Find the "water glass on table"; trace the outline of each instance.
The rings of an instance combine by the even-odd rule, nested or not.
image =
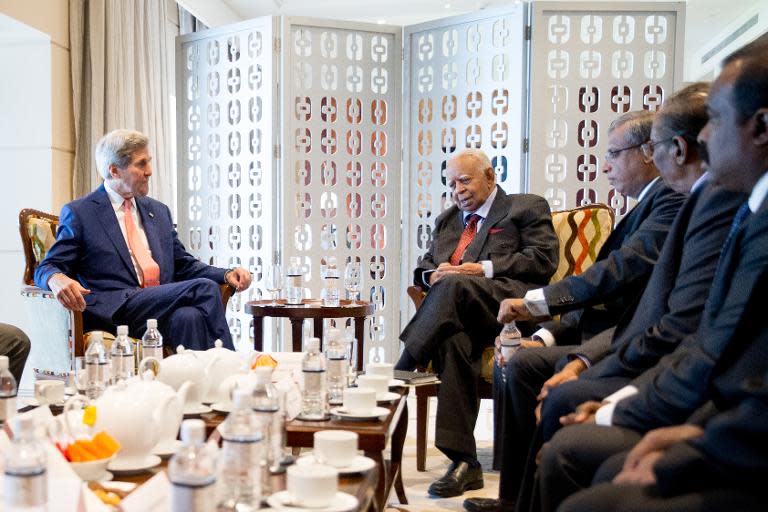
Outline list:
[[[357,261],[351,261],[346,264],[344,276],[344,287],[348,294],[353,299],[349,306],[353,306],[357,305],[357,299],[360,293],[362,285],[362,272],[361,263]]]
[[[265,285],[267,289],[272,297],[272,307],[278,306],[277,299],[282,288],[282,283],[283,279],[281,266],[278,264],[274,264],[267,268],[265,279]]]

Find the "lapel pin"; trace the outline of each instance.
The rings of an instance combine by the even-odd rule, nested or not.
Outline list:
[[[153,212],[149,212],[149,216],[150,218],[154,218],[154,216]]]

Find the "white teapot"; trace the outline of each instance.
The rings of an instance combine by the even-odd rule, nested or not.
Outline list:
[[[180,390],[181,386],[188,380],[192,383],[187,392],[184,410],[184,414],[198,414],[204,412],[201,402],[207,392],[209,384],[208,371],[215,362],[217,358],[209,362],[207,366],[196,355],[194,351],[187,350],[179,344],[176,354],[163,359],[160,363],[160,369],[156,379],[168,385],[176,391]]]
[[[249,366],[248,367],[249,354],[245,353],[241,353],[224,348],[222,340],[215,340],[214,347],[205,351],[192,351],[204,365],[208,387],[207,391],[202,397],[202,402],[209,404],[222,401],[226,397],[220,396],[219,389],[220,385],[228,376],[247,373]]]
[[[118,470],[123,470],[143,468],[151,465],[150,453],[157,443],[165,412],[177,397],[168,395],[159,400],[151,398],[148,393],[141,392],[141,383],[137,378],[108,387],[100,397],[92,403],[96,406],[96,419],[93,431],[104,431],[120,443],[121,448],[115,459],[110,463],[109,467]],[[70,423],[73,418],[80,418],[83,416],[69,413],[73,408],[88,404],[88,399],[81,396],[74,396],[66,403],[64,414],[69,432],[74,430]]]

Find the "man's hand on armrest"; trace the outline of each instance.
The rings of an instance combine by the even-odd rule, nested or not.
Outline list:
[[[430,286],[434,286],[439,280],[449,274],[459,274],[468,275],[485,276],[485,272],[482,264],[478,263],[465,263],[455,266],[445,262],[439,265],[437,269],[428,274],[429,282]]]
[[[78,281],[72,279],[62,273],[57,273],[52,275],[47,284],[57,299],[67,310],[83,312],[87,306],[83,296],[90,294],[90,290],[83,288]]]
[[[241,267],[237,267],[227,271],[224,276],[226,283],[235,288],[239,292],[246,290],[251,285],[252,279],[252,275],[245,269]]]

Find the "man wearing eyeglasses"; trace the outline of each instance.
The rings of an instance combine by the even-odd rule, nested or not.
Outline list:
[[[642,146],[649,140],[654,114],[646,111],[634,111],[622,115],[611,123],[608,133],[608,149],[602,167],[610,183],[619,192],[639,201],[616,227],[600,251],[597,261],[582,274],[526,293],[525,299],[504,299],[498,317],[500,322],[512,321],[510,311],[524,310],[529,318],[561,314],[560,321],[543,322],[533,336],[542,346],[518,351],[508,363],[502,359],[499,350],[494,370],[495,440],[496,459],[503,466],[499,500],[467,499],[464,505],[467,510],[512,510],[523,475],[529,446],[536,427],[535,411],[542,386],[558,368],[557,363],[570,352],[573,346],[593,338],[609,343],[616,323],[624,315],[632,315],[657,260],[672,223],[686,196],[671,189],[662,181],[652,159],[643,153]],[[532,316],[527,309],[529,304],[536,310]]]

